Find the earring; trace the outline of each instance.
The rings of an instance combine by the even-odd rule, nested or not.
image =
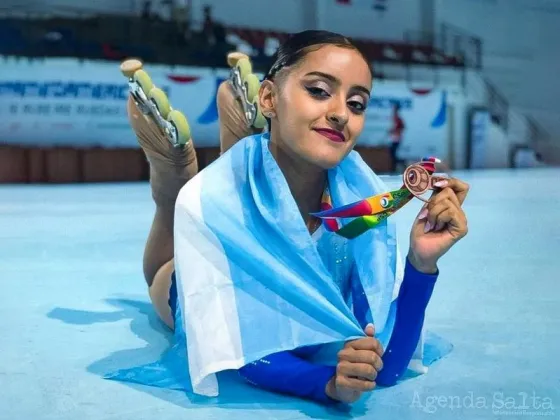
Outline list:
[[[269,112],[265,115],[269,118],[270,118],[274,117],[274,113],[273,112]]]

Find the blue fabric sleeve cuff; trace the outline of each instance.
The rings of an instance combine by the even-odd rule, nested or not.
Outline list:
[[[436,282],[438,278],[440,273],[438,268],[437,273],[424,273],[416,269],[409,260],[407,257],[406,259],[404,277],[405,280],[410,283],[412,282],[416,283],[417,282],[432,283],[432,284]]]

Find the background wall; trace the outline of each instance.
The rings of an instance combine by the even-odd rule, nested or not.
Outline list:
[[[284,0],[280,2],[275,0],[191,0],[193,20],[200,23],[203,19],[203,5],[212,5],[214,18],[228,25],[244,27],[292,32],[315,27],[341,32],[349,36],[401,40],[405,31],[419,31],[423,25],[423,0],[390,0],[386,11],[382,14],[372,8],[373,0],[352,0],[351,5],[343,5],[334,0]],[[89,8],[108,13],[140,14],[143,0],[97,0],[90,5],[73,0],[3,0],[0,4],[0,9],[21,9],[48,12],[62,8]],[[167,9],[154,5],[153,10],[167,16]],[[317,16],[312,14],[315,9]]]
[[[328,29],[355,37],[383,41],[427,41],[433,32],[440,43],[443,25],[457,29],[459,33],[476,36],[483,41],[483,70],[437,69],[432,66],[409,65],[404,62],[374,64],[387,79],[376,81],[374,92],[376,102],[364,131],[362,146],[380,146],[386,137],[391,100],[398,100],[415,95],[413,87],[433,88],[439,97],[445,96],[445,123],[438,132],[430,131],[437,112],[422,114],[427,108],[418,101],[413,116],[405,115],[407,122],[416,121],[406,135],[402,149],[408,160],[426,154],[436,154],[448,160],[457,169],[468,165],[473,130],[469,118],[471,109],[489,107],[487,86],[494,86],[508,102],[511,117],[509,132],[491,120],[482,131],[477,128],[477,138],[489,144],[483,148],[486,167],[504,167],[509,165],[509,155],[514,144],[527,141],[531,134],[524,116],[533,117],[544,130],[539,132],[546,141],[547,157],[559,155],[560,119],[560,87],[556,81],[560,65],[560,55],[556,54],[557,25],[560,21],[560,2],[547,0],[387,0],[385,13],[373,9],[374,0],[283,0],[280,7],[276,0],[182,0],[192,5],[192,19],[200,27],[203,5],[212,5],[214,19],[228,26],[285,32],[299,31],[308,28]],[[11,58],[3,61],[0,69],[0,141],[11,146],[36,144],[40,133],[47,147],[71,146],[135,148],[136,144],[124,115],[122,104],[126,95],[126,81],[119,75],[116,61],[98,61],[94,69],[87,60],[68,59],[68,66],[59,71],[50,67],[50,60],[15,60]],[[172,103],[178,97],[199,99],[177,104],[192,119],[194,131],[201,146],[216,147],[216,122],[212,110],[217,83],[227,76],[227,71],[200,67],[188,69],[161,65],[159,70],[151,69],[171,95]],[[84,12],[132,14],[140,16],[143,0],[101,0],[90,4],[73,0],[3,0],[0,4],[2,14],[13,14],[19,10],[52,14]],[[59,83],[64,86],[76,82],[95,85],[90,91],[102,85],[102,101],[94,95],[66,104],[61,102],[73,98],[67,93],[50,95],[49,112],[56,111],[57,115],[42,113],[45,108],[27,89],[20,96],[12,83]],[[172,85],[173,75],[185,76],[194,83],[189,88]],[[98,155],[83,154],[78,160],[97,163]],[[169,9],[157,4],[153,9],[166,17]],[[18,150],[19,156],[37,156],[30,152]],[[76,114],[64,115],[66,107]],[[47,162],[58,162],[57,158],[48,157]],[[460,42],[470,42],[466,36]]]
[[[560,57],[557,44],[558,30],[560,23],[560,2],[551,0],[436,0],[436,19],[438,23],[450,23],[481,38],[484,44],[483,69],[481,74],[500,91],[514,109],[533,118],[543,128],[542,139],[555,146],[553,153],[558,153],[560,133],[560,86],[557,82],[557,76],[560,70]]]

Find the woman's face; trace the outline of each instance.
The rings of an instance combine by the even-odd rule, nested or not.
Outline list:
[[[293,68],[287,69],[287,73],[266,100],[261,89],[261,104],[266,113],[267,106],[274,114],[272,125],[272,140],[276,142],[287,152],[324,169],[332,168],[340,163],[352,149],[364,126],[365,110],[369,100],[372,81],[370,69],[359,52],[353,49],[327,45],[315,50],[311,51]]]

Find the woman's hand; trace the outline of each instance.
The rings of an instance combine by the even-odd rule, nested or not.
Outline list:
[[[358,400],[364,392],[373,390],[376,384],[375,381],[378,372],[382,369],[383,365],[381,358],[383,351],[381,344],[374,336],[374,327],[370,325],[365,330],[368,337],[348,342],[338,354],[338,360],[336,375],[331,379],[327,385],[326,390],[327,395],[332,399],[346,403],[352,403]]]
[[[450,248],[468,233],[467,218],[461,207],[469,191],[469,185],[457,179],[451,179],[433,185],[439,189],[435,191],[429,201],[422,209],[412,227],[410,241],[409,261],[417,270],[427,273],[437,273],[437,262]]]

